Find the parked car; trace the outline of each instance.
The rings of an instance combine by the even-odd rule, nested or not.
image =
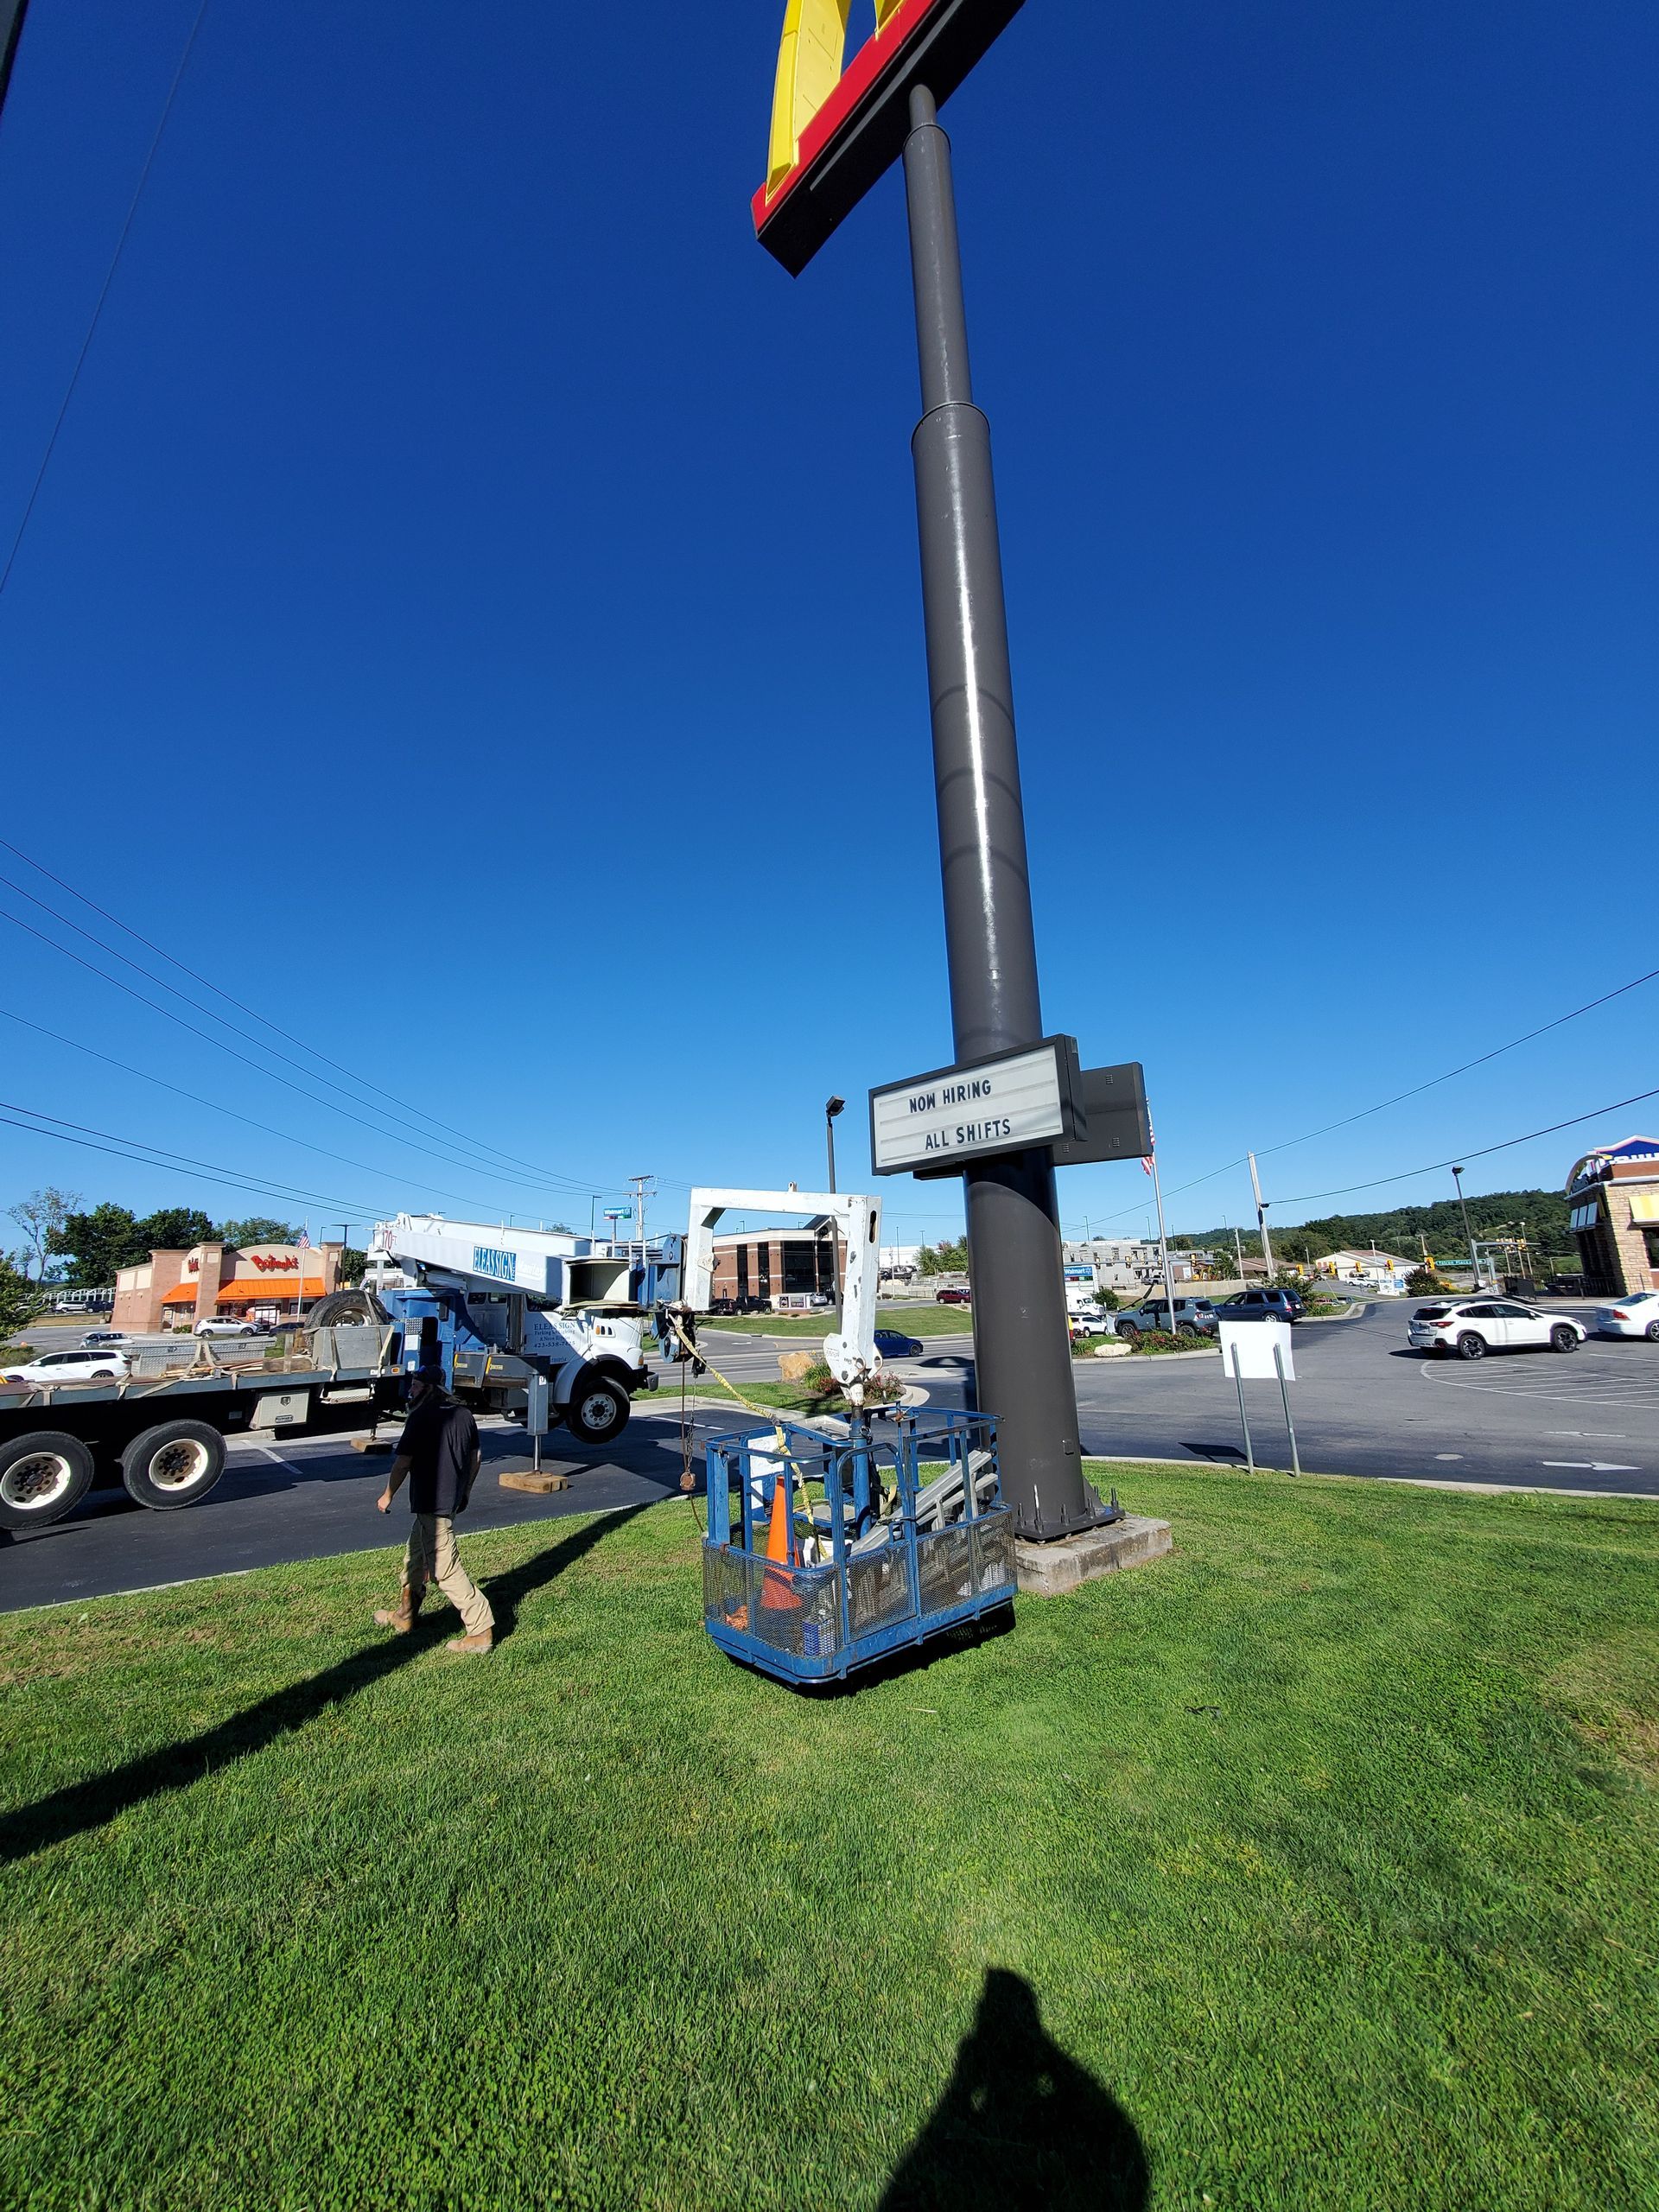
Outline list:
[[[253,1337],[262,1333],[257,1325],[250,1320],[239,1319],[210,1317],[196,1321],[193,1333],[199,1338]]]
[[[1068,1312],[1068,1324],[1073,1341],[1090,1336],[1103,1336],[1111,1332],[1113,1317],[1103,1308],[1092,1306],[1074,1307]]]
[[[1305,1303],[1299,1293],[1289,1288],[1249,1288],[1234,1294],[1219,1303],[1215,1309],[1219,1318],[1231,1320],[1272,1318],[1294,1325],[1305,1313]]]
[[[1408,1325],[1408,1338],[1412,1346],[1433,1354],[1455,1354],[1467,1360],[1476,1360],[1496,1350],[1548,1348],[1562,1354],[1573,1352],[1589,1333],[1584,1325],[1567,1316],[1545,1314],[1513,1300],[1488,1298],[1458,1301],[1439,1301],[1416,1308]]]
[[[4,1369],[4,1379],[35,1385],[55,1384],[83,1381],[118,1381],[128,1374],[127,1357],[118,1350],[83,1347],[72,1351],[48,1352],[26,1363]]]
[[[936,1302],[947,1305],[971,1306],[971,1292],[964,1287],[948,1287],[936,1292]]]
[[[126,1344],[131,1340],[128,1332],[117,1330],[93,1330],[85,1333],[81,1339],[81,1349]]]
[[[1127,1341],[1140,1333],[1172,1331],[1171,1309],[1167,1299],[1149,1300],[1113,1317],[1112,1326],[1118,1336]],[[1186,1336],[1218,1334],[1217,1309],[1207,1297],[1179,1296],[1174,1299],[1173,1332]]]
[[[878,1327],[874,1332],[875,1348],[884,1359],[911,1357],[921,1355],[925,1349],[922,1340],[890,1328]]]
[[[1629,1294],[1596,1310],[1597,1333],[1617,1337],[1643,1337],[1659,1344],[1659,1291],[1649,1290]]]

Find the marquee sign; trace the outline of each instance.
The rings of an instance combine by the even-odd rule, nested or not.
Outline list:
[[[1140,1158],[1152,1147],[1142,1068],[1138,1062],[1090,1070],[1080,1067],[1076,1039],[1065,1035],[880,1087],[870,1092],[871,1160],[876,1174],[910,1173],[926,1178],[956,1173],[974,1160],[1046,1146],[1057,1166]]]
[[[940,105],[958,87],[1021,6],[1024,0],[874,0],[875,30],[847,66],[843,62],[852,0],[787,0],[773,101],[766,181],[753,196],[753,213],[757,238],[791,274],[798,275],[901,152],[909,129],[908,102],[912,86],[925,83]]]

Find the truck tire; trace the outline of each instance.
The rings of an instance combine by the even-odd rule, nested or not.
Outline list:
[[[81,1440],[63,1432],[45,1431],[25,1433],[0,1445],[0,1526],[11,1530],[46,1526],[65,1516],[88,1491],[93,1479],[94,1464],[91,1451]]]
[[[626,1427],[632,1406],[626,1384],[614,1374],[591,1364],[580,1371],[563,1416],[572,1436],[588,1444],[602,1445],[613,1440]]]
[[[1126,1321],[1117,1324],[1115,1332],[1118,1338],[1125,1343],[1133,1344],[1137,1332],[1135,1325]]]
[[[123,1480],[127,1491],[137,1503],[154,1510],[175,1510],[197,1503],[214,1488],[225,1468],[225,1441],[219,1431],[201,1421],[181,1420],[158,1425],[141,1433],[126,1447],[121,1457]]]

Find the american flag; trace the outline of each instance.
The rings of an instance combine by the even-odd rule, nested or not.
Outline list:
[[[296,1249],[302,1251],[311,1249],[311,1241],[308,1235],[308,1228],[302,1228],[296,1241]]]
[[[1151,1177],[1154,1171],[1152,1153],[1149,1151],[1148,1154],[1141,1157],[1140,1163],[1145,1173]],[[1155,1133],[1148,1119],[1148,1135],[1154,1150],[1155,1150]]]

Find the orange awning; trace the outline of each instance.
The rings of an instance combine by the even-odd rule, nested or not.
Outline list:
[[[265,1301],[289,1302],[297,1295],[311,1300],[325,1295],[325,1283],[321,1278],[307,1278],[302,1288],[296,1275],[275,1274],[268,1278],[239,1275],[220,1286],[217,1300],[219,1305],[251,1303]]]
[[[165,1306],[173,1305],[195,1305],[197,1285],[193,1281],[185,1281],[175,1286],[164,1294],[161,1302]]]

